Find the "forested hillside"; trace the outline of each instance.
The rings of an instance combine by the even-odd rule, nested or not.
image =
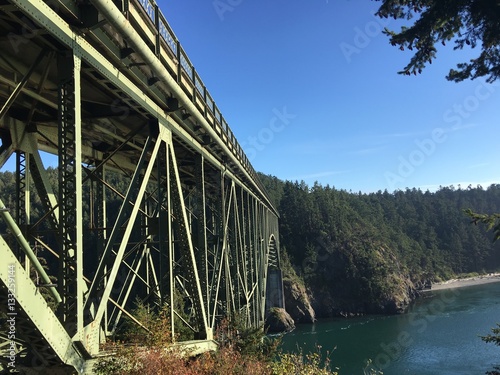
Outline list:
[[[356,194],[317,184],[311,187],[304,183],[282,181],[274,177],[260,175],[281,215],[280,226],[281,248],[286,261],[287,254],[294,270],[301,277],[310,293],[317,316],[402,311],[415,295],[416,291],[430,282],[451,278],[461,274],[490,272],[500,269],[500,243],[493,244],[492,235],[486,231],[487,227],[473,225],[463,210],[469,208],[476,212],[489,213],[500,212],[500,185],[493,185],[487,188],[478,187],[443,187],[434,193],[411,189],[390,193],[386,191],[369,194]]]
[[[286,271],[285,280],[301,284],[299,290],[307,290],[317,317],[384,312],[389,313],[402,311],[415,296],[417,290],[432,281],[444,280],[462,274],[491,272],[500,270],[500,241],[493,243],[493,235],[487,231],[485,226],[471,224],[471,220],[463,211],[468,208],[475,212],[488,213],[500,212],[500,184],[487,187],[443,187],[434,193],[412,189],[390,193],[386,191],[369,194],[357,194],[317,184],[308,187],[305,183],[282,181],[275,177],[260,175],[263,182],[280,213],[280,244]],[[0,187],[4,203],[11,208],[15,208],[15,174],[3,171],[0,175]],[[31,191],[31,211],[33,222],[43,212],[34,187]],[[111,221],[118,211],[120,198],[108,194],[108,216]],[[120,191],[125,191],[126,182],[115,174],[112,184]],[[53,186],[57,187],[57,170],[49,169],[48,174]],[[49,243],[55,240],[47,230],[44,241]],[[88,204],[89,186],[86,185],[84,206]],[[0,233],[5,234],[5,224],[0,220]],[[89,223],[89,218],[85,217],[84,222]],[[85,246],[93,246],[88,241]]]

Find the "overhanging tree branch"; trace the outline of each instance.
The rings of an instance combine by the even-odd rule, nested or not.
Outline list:
[[[393,18],[397,20],[415,20],[411,26],[402,26],[399,32],[387,29],[383,32],[389,36],[391,44],[402,50],[408,49],[416,51],[407,66],[398,73],[408,75],[421,73],[424,67],[435,59],[437,51],[436,45],[443,44],[453,41],[455,50],[467,47],[481,49],[478,57],[456,65],[458,69],[451,69],[446,78],[456,82],[486,76],[489,83],[493,82],[500,77],[500,22],[500,3],[496,0],[375,0],[383,2],[375,15],[384,18]]]

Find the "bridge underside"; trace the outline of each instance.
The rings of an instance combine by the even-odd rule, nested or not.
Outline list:
[[[9,318],[15,316],[14,335],[0,334],[0,350],[14,348],[16,368],[51,374],[71,369],[84,373],[105,337],[119,332],[125,320],[143,326],[133,312],[135,300],[153,307],[168,306],[173,340],[179,330],[192,332],[187,339],[199,340],[199,345],[210,343],[220,319],[238,314],[249,327],[263,325],[267,305],[284,307],[279,274],[278,216],[245,156],[160,12],[155,7],[152,20],[150,9],[134,1],[112,2],[101,0],[87,2],[24,0],[0,0],[0,168],[15,158],[16,190],[0,190],[0,259],[0,317],[8,328]],[[43,153],[56,154],[58,169],[45,168]],[[12,362],[5,356],[2,365],[7,368]],[[273,275],[271,284],[266,283],[268,274]],[[36,211],[32,202],[41,199]],[[268,284],[278,291],[265,290]],[[37,258],[47,259],[43,266]]]

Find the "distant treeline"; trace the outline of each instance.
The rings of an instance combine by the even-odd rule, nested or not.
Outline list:
[[[500,212],[500,184],[487,187],[442,187],[435,192],[412,189],[390,193],[386,191],[368,194],[358,194],[316,184],[309,186],[302,182],[283,181],[271,176],[260,175],[263,182],[280,213],[280,245],[284,257],[312,292],[319,315],[334,315],[340,312],[359,313],[397,310],[405,305],[405,300],[413,288],[417,289],[432,281],[447,279],[463,274],[492,272],[500,269],[500,243],[493,243],[493,236],[485,226],[471,224],[471,218],[464,213],[465,208],[482,213]]]

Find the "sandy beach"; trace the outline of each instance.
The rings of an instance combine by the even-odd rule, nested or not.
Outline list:
[[[463,287],[477,285],[485,284],[495,282],[500,282],[500,273],[492,273],[490,274],[482,275],[474,277],[458,279],[453,279],[449,280],[439,283],[432,284],[431,289],[426,289],[432,291],[446,289]]]

